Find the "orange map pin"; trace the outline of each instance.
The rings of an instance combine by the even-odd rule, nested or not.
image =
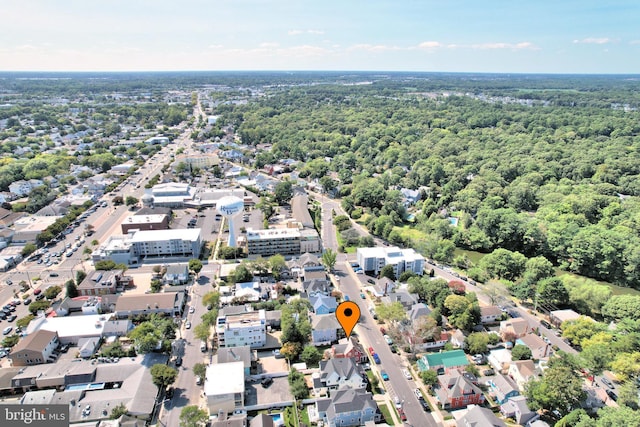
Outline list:
[[[335,313],[338,321],[344,330],[347,337],[348,338],[351,334],[360,317],[361,313],[359,307],[355,302],[351,301],[345,301],[338,305]]]

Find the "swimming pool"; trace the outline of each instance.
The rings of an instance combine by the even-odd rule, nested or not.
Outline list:
[[[90,384],[84,383],[86,384],[75,384],[67,386],[65,390],[67,391],[80,390],[97,390],[104,389],[105,387],[105,383],[88,383]]]
[[[273,419],[274,425],[275,426],[277,427],[282,426],[284,425],[283,414],[284,413],[279,413],[277,414],[270,414],[271,418]]]

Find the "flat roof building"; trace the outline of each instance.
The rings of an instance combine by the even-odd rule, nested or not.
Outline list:
[[[230,362],[232,363],[211,364],[207,367],[204,385],[204,393],[206,397],[208,409],[210,414],[217,414],[221,411],[228,413],[232,413],[237,409],[241,409],[245,407],[244,396],[245,389],[244,362]]]
[[[398,277],[405,271],[411,271],[418,275],[423,275],[425,258],[420,254],[411,249],[401,249],[397,247],[365,247],[363,248],[357,248],[357,260],[360,266],[364,271],[371,272],[378,275],[382,269],[387,265],[393,265],[395,276]]]
[[[134,215],[127,218],[121,223],[121,229],[123,234],[126,234],[134,230],[163,230],[169,228],[169,215],[153,214],[150,215]]]
[[[312,253],[319,253],[321,250],[321,244],[319,236],[315,229],[281,228],[275,229],[262,229],[258,230],[248,229],[246,233],[246,237],[247,247],[249,255],[254,255],[269,256],[277,254],[286,255],[299,255],[307,252]]]
[[[235,347],[248,346],[252,348],[258,348],[266,346],[266,317],[265,310],[258,310],[256,311],[245,311],[238,313],[222,315],[217,318],[216,327],[216,331],[218,338],[219,347]]]

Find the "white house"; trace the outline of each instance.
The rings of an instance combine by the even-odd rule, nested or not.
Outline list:
[[[221,364],[211,364],[207,367],[204,385],[204,394],[206,397],[208,409],[210,414],[218,414],[220,410],[228,413],[232,413],[237,409],[243,409],[245,404],[244,399],[245,386],[244,363],[241,361]]]

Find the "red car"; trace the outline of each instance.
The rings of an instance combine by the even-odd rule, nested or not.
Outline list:
[[[35,295],[39,295],[41,292],[41,290],[39,289],[35,289],[33,293]]]
[[[384,327],[380,327],[380,331],[383,335],[386,334],[386,329]]]
[[[373,355],[375,352],[373,348],[374,347],[369,347],[368,352],[369,350],[370,355]]]
[[[407,421],[407,419],[406,415],[403,410],[404,409],[398,409],[398,412],[400,416],[401,421]]]

